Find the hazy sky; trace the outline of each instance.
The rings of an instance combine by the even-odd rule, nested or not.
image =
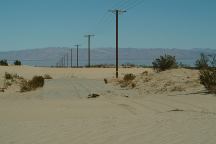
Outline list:
[[[115,18],[114,14],[108,12],[109,9],[119,8],[130,9],[119,17],[119,35],[120,39],[119,43],[120,47],[153,48],[216,48],[216,0],[0,0],[0,51],[52,47],[63,47],[61,46],[71,47],[75,44],[80,44],[84,47],[87,47],[87,39],[83,37],[85,34],[92,33],[96,35],[92,40],[92,47],[96,48],[103,47],[115,47]]]

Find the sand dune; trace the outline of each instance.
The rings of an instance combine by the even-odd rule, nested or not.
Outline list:
[[[36,75],[50,74],[55,79],[51,80],[46,80],[44,87],[35,91],[20,94],[18,85],[11,86],[4,92],[0,92],[0,143],[5,144],[85,144],[91,143],[96,144],[174,144],[195,144],[200,143],[211,144],[215,144],[216,140],[216,107],[215,96],[206,94],[203,86],[199,84],[198,77],[198,71],[192,70],[180,69],[172,70],[160,73],[155,73],[150,69],[137,68],[125,69],[120,69],[121,78],[125,73],[133,73],[137,76],[135,80],[137,85],[135,89],[127,88],[122,88],[114,82],[111,82],[106,85],[103,80],[105,78],[112,80],[115,73],[115,69],[66,69],[44,68],[37,68],[24,66],[20,67],[14,67],[0,67],[1,86],[3,83],[3,78],[4,72],[16,73],[28,79]],[[100,98],[92,99],[87,98],[89,93],[95,93],[100,94]],[[149,73],[148,76],[142,74],[146,69]]]

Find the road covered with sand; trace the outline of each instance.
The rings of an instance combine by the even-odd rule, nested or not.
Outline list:
[[[92,68],[74,69],[42,68],[23,66],[20,67],[11,66],[7,67],[0,67],[0,87],[2,87],[4,82],[4,72],[15,73],[27,79],[31,79],[35,75],[41,75],[48,74],[54,78],[46,81],[44,87],[31,92],[19,93],[19,85],[12,85],[6,90],[0,93],[0,143],[3,144],[146,144],[216,144],[216,95],[207,94],[203,86],[199,84],[199,72],[195,70],[177,69],[156,73],[150,69],[138,68],[120,68],[120,74],[121,78],[128,73],[132,73],[136,75],[134,82],[137,85],[133,88],[129,87],[123,87],[114,79],[115,73],[115,69],[111,68]],[[101,95],[96,98],[89,99],[88,95],[93,93]],[[104,84],[104,78],[108,79],[108,84]]]

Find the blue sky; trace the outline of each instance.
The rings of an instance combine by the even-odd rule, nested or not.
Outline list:
[[[120,8],[130,9],[119,18],[119,43],[120,47],[131,48],[201,48],[216,48],[216,0],[0,0],[0,51],[17,50],[50,47],[73,47],[74,44],[81,44],[83,48],[87,47],[87,39],[83,37],[85,34],[92,33],[96,35],[92,40],[92,47],[96,48],[105,47],[115,47],[115,18],[114,14],[108,12],[109,9]]]

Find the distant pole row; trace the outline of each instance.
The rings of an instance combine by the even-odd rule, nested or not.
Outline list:
[[[119,40],[118,42],[119,38],[119,15],[126,12],[126,10],[115,9],[113,10],[109,10],[109,12],[111,12],[115,14],[116,18],[116,78],[118,78],[119,74],[118,68],[119,62],[118,63],[119,51]],[[68,53],[62,57],[56,65],[58,67],[66,67],[70,66],[68,64],[68,58],[69,54]],[[86,38],[88,38],[88,67],[91,67],[91,56],[90,49],[91,41],[91,37],[95,36],[96,35],[92,35],[88,34],[90,35],[85,35]],[[79,66],[79,46],[81,45],[77,44],[73,46],[77,47],[76,48],[77,52],[77,69]],[[72,60],[73,60],[72,57],[73,53],[72,50],[73,50],[71,47],[71,67],[73,67]],[[66,64],[65,62],[66,60]]]

